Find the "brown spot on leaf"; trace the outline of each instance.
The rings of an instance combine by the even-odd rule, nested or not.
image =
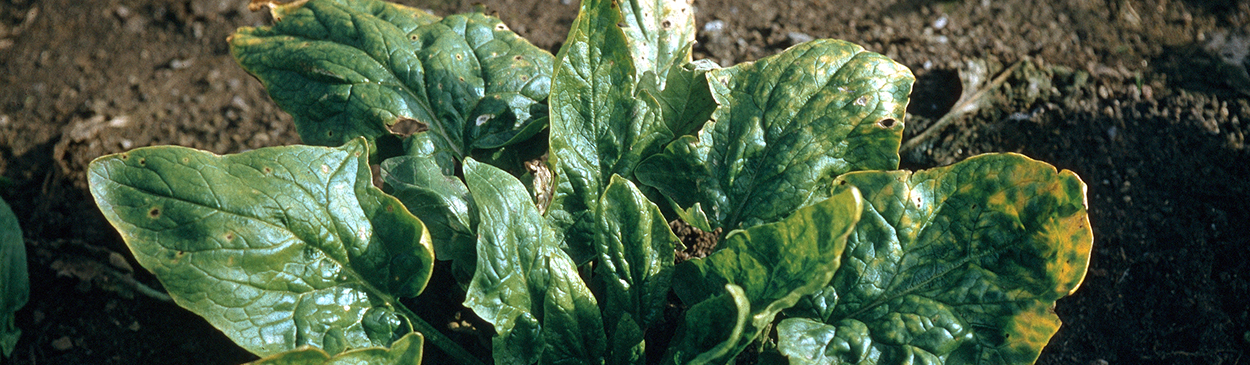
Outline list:
[[[152,219],[156,219],[160,217],[161,213],[160,207],[152,207],[148,212],[148,216]]]

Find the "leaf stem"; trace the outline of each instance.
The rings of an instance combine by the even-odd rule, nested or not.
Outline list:
[[[425,339],[441,350],[446,354],[456,359],[457,363],[469,365],[487,365],[471,354],[465,349],[418,316],[404,305],[396,301],[395,306],[401,313],[408,317],[413,325],[414,329],[424,335]]]

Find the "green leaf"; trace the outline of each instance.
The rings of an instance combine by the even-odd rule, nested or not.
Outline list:
[[[741,349],[739,345],[748,334],[748,323],[751,318],[751,305],[742,288],[736,285],[730,284],[725,286],[727,293],[721,294],[693,305],[685,313],[684,321],[677,331],[664,358],[665,364],[695,365],[700,364],[729,364]]]
[[[15,313],[25,305],[29,298],[29,281],[27,268],[26,253],[22,231],[17,219],[10,207],[4,200],[0,198],[0,348],[5,358],[9,357],[14,349],[22,331],[15,325]]]
[[[675,248],[680,242],[670,229],[658,207],[647,199],[632,183],[615,174],[598,203],[598,234],[596,238],[599,278],[603,281],[605,302],[604,311],[606,318],[629,318],[628,322],[611,321],[608,333],[614,345],[621,346],[622,341],[637,341],[634,345],[641,346],[642,336],[641,332],[662,319],[671,282]],[[633,351],[618,352],[609,357],[622,363],[635,363],[642,358],[631,359]]]
[[[673,289],[685,303],[698,303],[715,298],[720,288],[730,284],[740,287],[750,304],[751,319],[747,324],[747,331],[723,360],[732,359],[753,340],[770,324],[777,313],[794,305],[804,296],[811,294],[828,283],[838,266],[847,238],[858,221],[862,207],[860,195],[855,189],[847,189],[819,203],[800,209],[784,220],[730,233],[722,244],[722,249],[705,258],[686,261],[677,267]],[[696,322],[692,325],[708,325]]]
[[[455,15],[442,19],[410,7],[373,0],[314,0],[273,6],[276,23],[271,27],[241,27],[230,39],[232,53],[245,69],[262,81],[276,103],[293,115],[302,138],[306,143],[335,146],[362,135],[372,143],[377,139],[395,140],[392,130],[412,129],[420,125],[428,126],[439,149],[450,151],[458,157],[467,156],[472,148],[489,148],[526,138],[539,130],[547,115],[543,104],[549,91],[553,56],[512,33],[499,19],[478,13]]]
[[[696,132],[709,120],[717,105],[707,81],[707,72],[720,67],[709,60],[699,60],[692,63],[673,64],[668,71],[665,80],[653,81],[645,77],[640,86],[647,96],[655,99],[661,109],[661,114],[668,129],[675,136],[687,135]]]
[[[618,2],[621,15],[620,28],[624,34],[631,58],[639,76],[650,71],[661,81],[667,79],[669,70],[675,66],[679,67],[690,62],[690,50],[695,41],[696,29],[693,8],[688,0],[627,0]]]
[[[634,168],[642,158],[655,153],[674,136],[658,115],[660,107],[654,96],[637,94],[637,84],[644,69],[635,68],[635,57],[649,60],[657,56],[632,54],[646,48],[636,39],[630,39],[619,24],[628,24],[622,13],[623,8],[633,9],[635,3],[610,0],[588,0],[581,3],[581,9],[559,54],[553,76],[551,108],[550,162],[554,179],[554,196],[547,216],[562,235],[570,253],[577,262],[587,261],[594,256],[593,238],[595,204],[614,173],[632,179]],[[630,20],[649,24],[645,13],[636,13]]]
[[[454,276],[467,282],[472,275],[475,266],[476,248],[476,206],[465,185],[450,168],[441,167],[432,154],[413,151],[416,153],[388,159],[381,164],[382,177],[393,196],[398,199],[426,225],[432,239],[434,251],[438,259],[453,261]]]
[[[398,200],[373,187],[363,137],[338,148],[300,146],[267,148],[226,156],[175,146],[141,148],[129,152],[101,157],[89,166],[90,189],[104,215],[121,234],[140,264],[154,273],[178,304],[200,315],[246,349],[263,357],[308,345],[321,348],[332,354],[351,348],[388,346],[410,327],[393,307],[397,298],[419,295],[430,277],[434,258],[427,230]]]
[[[522,185],[514,177],[495,167],[467,159],[464,166],[465,181],[479,206],[477,254],[477,268],[466,295],[465,305],[494,326],[496,336],[493,340],[495,363],[521,364],[542,363],[602,363],[605,344],[602,320],[596,300],[582,281],[572,260],[560,247],[552,230],[548,227]]]
[[[698,203],[715,228],[737,229],[780,220],[798,208],[825,199],[834,176],[854,170],[896,169],[904,115],[913,77],[906,67],[851,43],[834,40],[819,40],[805,43],[759,61],[706,72],[718,107],[697,136],[684,136],[668,145],[663,153],[643,161],[637,168],[637,178],[677,202],[683,211]]]
[[[1061,323],[1052,310],[1056,300],[1073,292],[1085,276],[1092,240],[1085,199],[1086,186],[1074,173],[1015,154],[991,154],[974,157],[954,165],[922,171],[856,172],[841,176],[836,183],[838,190],[856,187],[863,192],[868,203],[855,233],[847,243],[842,268],[835,274],[829,289],[837,292],[837,301],[826,317],[812,316],[831,326],[792,323],[794,331],[780,338],[781,348],[790,348],[791,359],[828,359],[801,363],[831,363],[867,361],[878,364],[899,364],[925,360],[940,363],[1032,363]],[[823,344],[803,336],[822,335]]]
[[[393,343],[390,348],[372,347],[347,351],[333,356],[318,348],[305,346],[298,349],[269,356],[248,364],[251,365],[415,365],[420,364],[423,355],[422,348],[423,338],[420,333],[413,332],[406,335]]]

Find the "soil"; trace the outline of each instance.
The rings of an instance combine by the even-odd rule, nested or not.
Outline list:
[[[902,151],[904,168],[918,169],[948,164],[983,152],[1018,152],[1078,173],[1089,186],[1088,200],[1095,241],[1088,277],[1080,289],[1055,307],[1064,324],[1040,357],[1039,364],[1250,364],[1250,166],[1245,138],[1250,129],[1250,78],[1246,71],[1250,49],[1250,5],[1234,1],[1160,0],[1025,0],[881,1],[868,4],[844,0],[699,0],[696,5],[701,30],[695,56],[727,65],[758,59],[810,38],[842,38],[910,66],[917,77],[905,138],[921,137]],[[248,12],[244,0],[0,0],[0,193],[15,209],[26,237],[32,290],[29,304],[16,314],[22,337],[8,364],[240,363],[252,358],[199,318],[136,288],[160,285],[134,263],[123,243],[99,213],[86,190],[84,168],[95,157],[143,146],[173,144],[226,153],[299,142],[290,118],[272,104],[258,82],[242,71],[231,58],[224,39],[237,27],[268,24],[267,14]],[[553,52],[559,48],[578,5],[572,0],[494,0],[481,2],[522,35]],[[404,1],[441,15],[470,10],[471,0]]]

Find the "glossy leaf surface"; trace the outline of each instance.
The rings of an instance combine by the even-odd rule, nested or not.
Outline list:
[[[684,136],[668,145],[663,153],[645,160],[638,168],[638,180],[658,189],[685,210],[699,204],[713,227],[731,230],[780,220],[798,208],[828,198],[829,185],[835,176],[849,171],[897,168],[904,110],[914,77],[906,67],[851,43],[833,40],[818,40],[793,47],[777,55],[728,68],[709,70],[706,75],[718,107],[696,136]]]
[[[740,344],[751,341],[754,337],[750,332],[751,304],[742,288],[736,285],[729,284],[724,287],[726,292],[691,306],[685,313],[684,321],[677,331],[664,358],[664,364],[698,365],[707,364],[728,364],[741,351]]]
[[[178,304],[200,315],[247,350],[265,357],[309,344],[333,354],[351,348],[387,346],[410,328],[392,306],[397,298],[419,295],[430,277],[434,257],[428,233],[420,222],[397,200],[372,186],[365,139],[354,140],[340,148],[298,146],[266,148],[224,157],[183,147],[149,147],[99,158],[89,166],[90,189],[104,215],[119,232],[141,265],[154,273]]]
[[[841,267],[821,298],[803,306],[811,321],[791,320],[780,328],[780,349],[794,361],[807,364],[864,363],[884,364],[933,363],[1025,364],[1033,362],[1061,323],[1052,311],[1055,301],[1075,290],[1085,275],[1092,239],[1085,203],[1085,184],[1074,174],[1017,154],[993,154],[974,157],[954,165],[922,171],[856,172],[841,176],[836,183],[838,190],[856,187],[863,191],[867,203],[861,220],[847,244]]]
[[[647,62],[648,68],[663,57],[646,39],[668,38],[675,35],[661,35],[654,27],[661,22],[653,18],[667,6],[657,2],[650,3],[608,0],[589,0],[581,3],[581,10],[559,55],[553,75],[551,109],[550,162],[554,176],[554,194],[548,217],[560,233],[566,236],[564,240],[568,250],[577,262],[587,261],[594,256],[595,205],[614,173],[631,180],[637,164],[645,157],[659,152],[664,144],[674,137],[661,116],[661,106],[655,95],[639,92],[639,81],[649,71],[634,62]],[[661,81],[652,70],[650,83]],[[624,9],[628,9],[628,20]]]
[[[25,305],[29,298],[29,280],[27,268],[26,251],[22,231],[17,219],[10,207],[4,200],[0,198],[0,352],[6,358],[10,356],[21,334],[21,330],[16,327],[14,314]]]
[[[417,365],[421,363],[423,338],[420,334],[414,332],[406,335],[393,343],[390,348],[380,348],[376,347],[350,350],[336,355],[332,355],[319,348],[311,347],[302,347],[298,349],[265,357],[259,360],[249,363],[249,365]]]
[[[276,103],[293,115],[304,143],[335,146],[357,137],[394,139],[419,126],[428,126],[438,147],[464,158],[472,148],[496,147],[532,135],[540,130],[546,116],[545,100],[549,91],[553,56],[512,33],[499,19],[478,13],[455,15],[441,19],[417,9],[374,0],[313,0],[272,6],[276,23],[270,27],[243,27],[230,38],[232,53],[246,70],[260,79]]]
[[[598,259],[597,270],[604,286],[604,316],[609,319],[608,333],[613,344],[622,347],[613,351],[611,358],[621,363],[641,363],[642,332],[653,324],[663,319],[663,313],[672,279],[675,248],[680,242],[670,229],[658,207],[652,203],[629,181],[619,176],[613,176],[598,205],[598,226],[596,244]]]
[[[391,194],[401,201],[408,209],[424,223],[429,230],[436,256],[440,260],[452,260],[456,278],[466,280],[471,277],[475,265],[475,249],[477,208],[466,186],[450,168],[441,166],[430,144],[425,148],[410,150],[408,154],[388,159],[381,164],[382,177]],[[414,136],[413,140],[424,136]]]
[[[685,303],[699,303],[720,296],[719,289],[731,284],[740,287],[746,300],[750,303],[750,318],[743,336],[721,362],[731,360],[770,323],[779,312],[794,305],[804,296],[811,294],[828,283],[839,264],[844,246],[858,220],[862,202],[858,190],[848,189],[816,204],[800,209],[784,220],[730,233],[717,251],[705,258],[686,261],[677,267],[674,290]]]
[[[492,343],[495,362],[509,364],[602,363],[605,346],[602,318],[596,300],[582,281],[573,262],[559,246],[555,236],[535,207],[527,192],[518,180],[500,169],[468,159],[464,166],[465,180],[479,207],[477,254],[477,269],[468,289],[465,305],[494,326],[496,334]]]

